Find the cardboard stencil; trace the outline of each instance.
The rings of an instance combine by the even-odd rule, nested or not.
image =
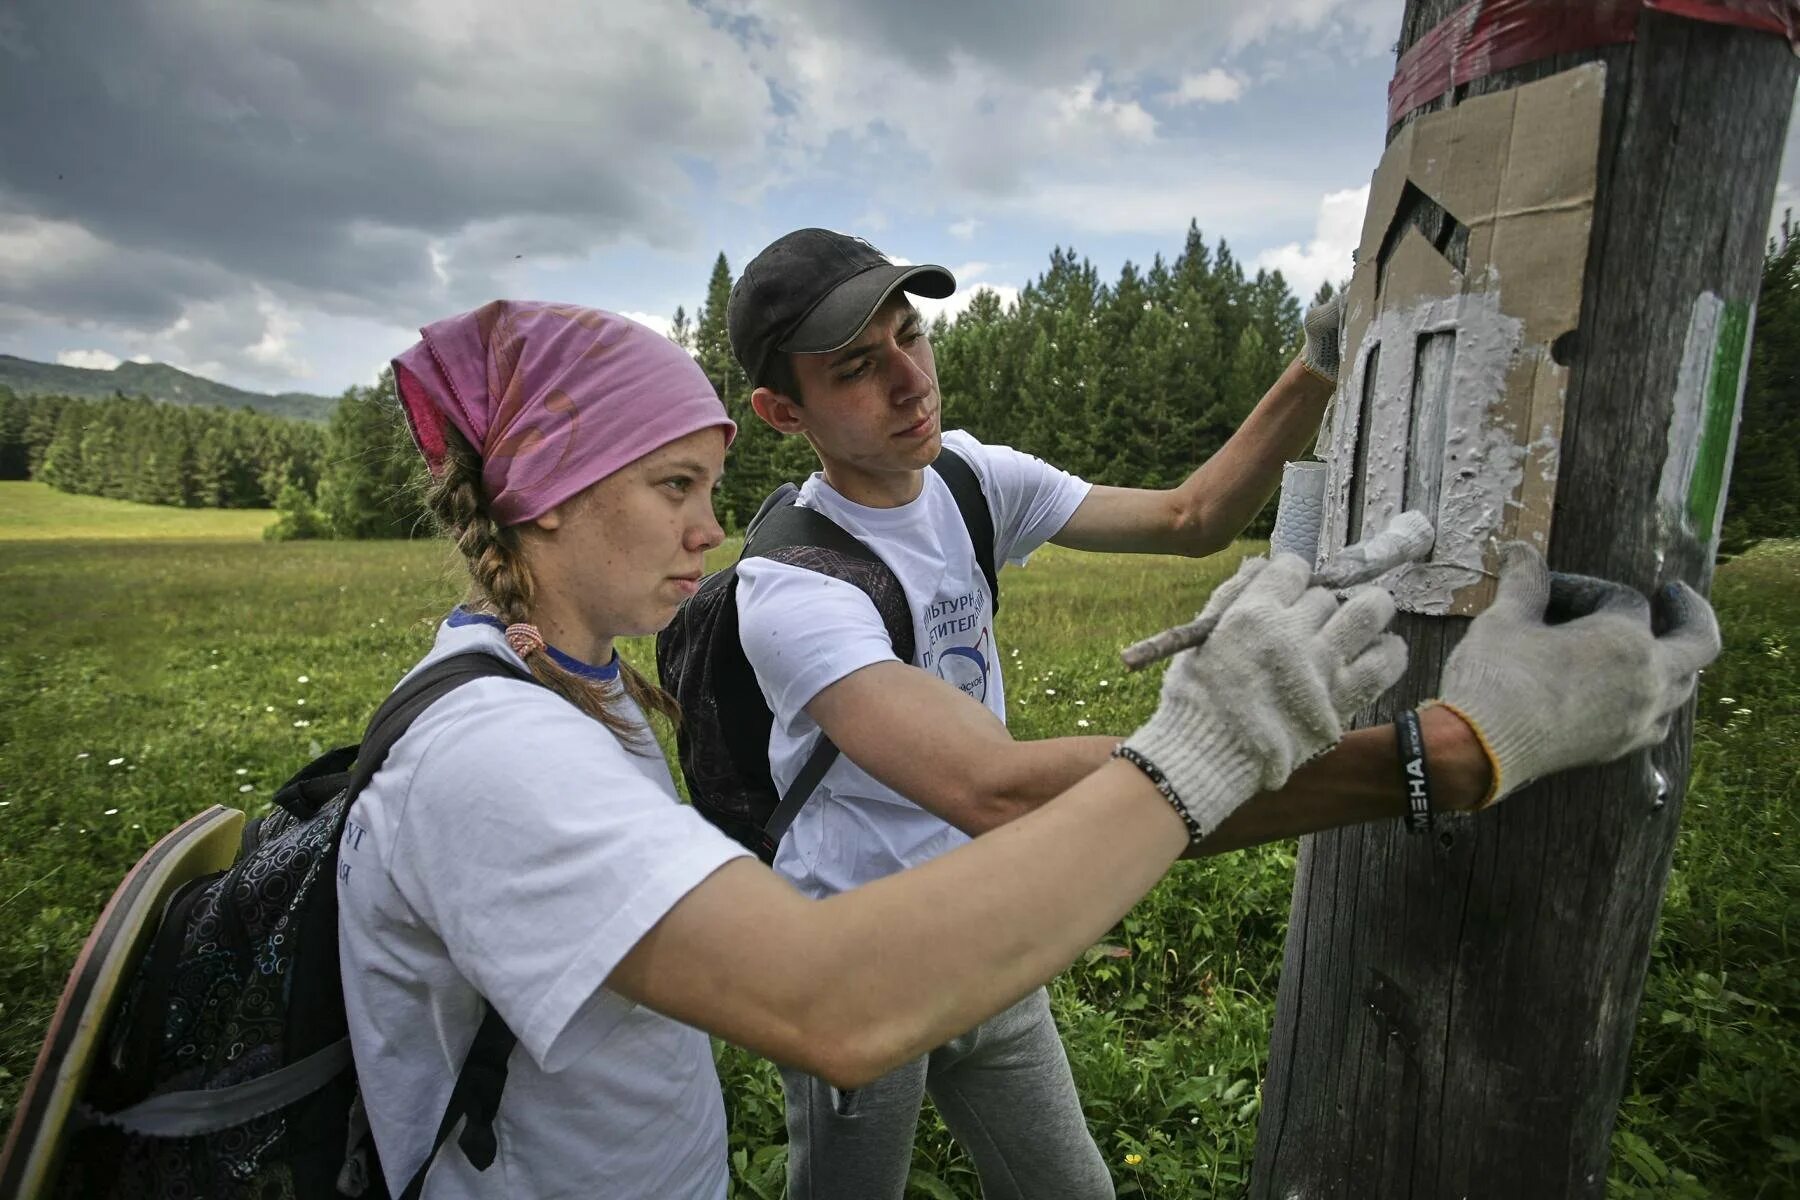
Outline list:
[[[1593,63],[1417,119],[1392,141],[1373,177],[1357,261],[1345,301],[1345,373],[1326,419],[1320,450],[1328,465],[1319,557],[1379,531],[1404,508],[1422,509],[1439,532],[1431,561],[1399,568],[1382,579],[1403,610],[1433,615],[1474,615],[1492,599],[1499,543],[1521,539],[1548,548],[1568,369],[1553,358],[1552,346],[1578,323],[1594,198],[1605,66]]]

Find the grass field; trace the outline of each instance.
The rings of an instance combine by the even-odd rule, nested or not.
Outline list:
[[[189,540],[254,540],[274,518],[272,511],[255,509],[186,509],[139,504],[60,492],[41,482],[0,481],[0,539],[16,541],[170,538]]]
[[[143,510],[0,484],[0,915],[0,1121],[9,1116],[69,964],[116,878],[163,831],[206,804],[256,805],[314,751],[353,740],[374,702],[421,652],[461,586],[444,549],[433,543],[261,543],[259,514]],[[1633,1072],[1614,1143],[1614,1196],[1800,1196],[1800,870],[1792,850],[1800,773],[1800,712],[1792,666],[1800,650],[1800,543],[1768,544],[1722,569],[1714,592],[1728,638],[1725,656],[1705,677],[1696,728],[1695,776],[1634,1047]],[[1055,984],[1058,1011],[1089,1114],[1124,1196],[1235,1196],[1248,1171],[1294,860],[1291,843],[1179,868],[1108,940],[1125,955],[1093,954]],[[1113,652],[1129,638],[1191,613],[1234,563],[1077,555],[1048,549],[1025,571],[1009,570],[999,633],[1020,737],[1128,730],[1152,708],[1155,676],[1121,676]],[[780,1195],[780,1092],[766,1063],[722,1049],[737,1193]],[[973,1173],[928,1113],[917,1153],[917,1196],[974,1198]]]

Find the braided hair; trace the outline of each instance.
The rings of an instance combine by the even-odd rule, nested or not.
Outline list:
[[[471,610],[491,614],[508,625],[530,622],[535,588],[517,530],[494,520],[482,489],[482,461],[468,442],[453,430],[445,429],[446,452],[443,472],[431,481],[425,496],[426,507],[463,557],[472,581],[466,604]],[[540,645],[522,656],[534,677],[634,747],[647,748],[642,729],[615,704],[622,693],[645,711],[679,724],[679,707],[674,699],[620,658],[617,683],[590,679],[563,668]]]

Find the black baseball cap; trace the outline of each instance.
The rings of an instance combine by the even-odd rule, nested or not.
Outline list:
[[[822,353],[848,346],[895,289],[932,298],[947,298],[956,290],[954,277],[938,265],[897,265],[862,238],[818,228],[805,228],[782,236],[753,258],[734,285],[728,302],[727,323],[732,352],[754,386],[765,384],[767,368],[777,353]]]

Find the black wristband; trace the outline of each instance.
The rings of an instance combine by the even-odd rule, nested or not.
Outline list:
[[[1182,802],[1159,768],[1145,757],[1124,743],[1120,743],[1112,753],[1112,757],[1121,758],[1135,766],[1148,777],[1159,793],[1165,798],[1180,817],[1188,830],[1190,845],[1198,844],[1204,837],[1204,833]]]
[[[1417,710],[1409,709],[1396,716],[1395,726],[1402,782],[1408,805],[1405,821],[1408,833],[1426,833],[1432,828],[1432,806],[1424,740]]]

